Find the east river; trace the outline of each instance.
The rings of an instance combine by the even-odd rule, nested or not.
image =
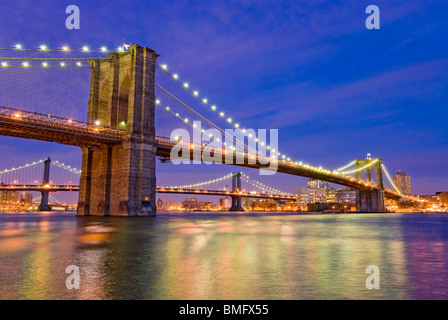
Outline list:
[[[255,299],[448,299],[448,214],[269,214],[225,214],[213,213],[175,214],[162,213],[156,218],[75,217],[74,213],[1,213],[0,218],[0,299]],[[379,289],[366,289],[366,268],[373,265],[379,268]],[[79,267],[79,289],[67,290],[66,281],[70,274],[65,272],[68,266]]]

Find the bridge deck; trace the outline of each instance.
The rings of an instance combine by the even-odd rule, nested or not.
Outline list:
[[[156,188],[156,193],[183,194],[208,195],[211,196],[240,196],[244,198],[258,198],[280,200],[284,200],[295,201],[297,197],[284,195],[253,193],[241,191],[239,192],[235,192],[223,190],[212,190],[194,189],[174,188],[170,189],[166,188]],[[0,185],[0,190],[17,191],[46,191],[50,192],[67,191],[79,191],[79,185],[51,185],[47,186],[39,185]]]
[[[103,147],[121,143],[127,134],[126,130],[115,129],[107,127],[94,125],[83,122],[4,107],[0,107],[0,135],[55,142],[63,144],[84,147]],[[338,173],[305,165],[299,165],[289,161],[259,156],[260,160],[268,161],[277,160],[277,172],[293,175],[318,179],[360,190],[368,190],[379,189],[376,185],[366,183]],[[263,168],[268,169],[268,165],[264,165],[257,161],[249,160],[249,154],[241,152],[235,152],[229,157],[224,149],[215,150],[221,158],[222,164],[227,164],[258,169]],[[164,137],[156,137],[158,145],[156,155],[166,161],[170,160],[172,147],[178,143]],[[396,192],[386,189],[385,196],[391,198],[398,199],[402,197]],[[202,155],[203,145],[191,145],[191,151],[198,150]],[[181,156],[186,159],[193,160],[193,151]]]
[[[56,142],[62,144],[83,147],[99,147],[103,145],[111,145],[120,143],[126,131],[122,130],[99,126],[63,118],[9,108],[0,107],[0,135],[45,141]]]
[[[378,189],[377,185],[369,184],[366,182],[361,182],[352,177],[343,175],[339,173],[334,172],[323,169],[316,168],[306,165],[298,165],[293,162],[279,159],[277,160],[277,172],[282,173],[299,176],[313,178],[330,182],[356,189],[363,190],[369,190]],[[246,167],[257,169],[263,168],[268,169],[268,165],[264,165],[257,161],[253,163],[249,159],[248,153],[234,152],[230,162],[227,162],[237,166]],[[178,143],[162,137],[157,137],[158,143],[157,156],[162,157],[164,161],[169,161],[172,147]],[[399,194],[391,190],[385,189],[385,195],[389,198],[398,199],[402,197]],[[226,164],[226,151],[217,149],[218,159],[221,155],[221,163]],[[191,152],[186,155],[179,155],[186,160],[193,160],[193,152]],[[201,153],[203,146],[191,145],[191,151],[201,148]],[[258,157],[262,160],[267,161],[274,160],[267,157]]]

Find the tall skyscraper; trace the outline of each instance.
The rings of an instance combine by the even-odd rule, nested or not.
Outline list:
[[[403,195],[411,195],[411,178],[403,171],[399,170],[393,177],[393,181],[395,185],[400,191]]]

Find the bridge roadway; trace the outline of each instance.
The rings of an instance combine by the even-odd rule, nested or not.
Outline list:
[[[133,139],[126,130],[118,129],[81,122],[68,119],[14,109],[0,106],[0,135],[45,141],[56,142],[62,144],[83,147],[98,147],[119,144],[125,139]],[[340,173],[280,159],[275,159],[278,163],[277,172],[322,180],[360,190],[368,190],[379,189],[376,185],[368,183]],[[178,143],[167,138],[156,136],[157,144],[157,156],[164,161],[169,161],[172,147]],[[258,162],[252,163],[249,159],[250,155],[242,152],[234,152],[230,164],[238,166],[258,169],[269,167]],[[394,191],[385,188],[385,197],[399,199],[400,195]],[[190,151],[199,150],[202,155],[203,145],[190,145]],[[226,150],[216,150],[222,157],[222,163],[226,164]],[[185,155],[181,154],[183,158],[193,160],[194,151]],[[259,159],[270,161],[274,159],[266,157],[259,157]]]
[[[265,194],[245,192],[243,191],[236,192],[221,190],[205,190],[197,189],[175,188],[168,189],[166,188],[156,188],[156,193],[183,194],[208,195],[211,196],[240,196],[244,198],[257,198],[279,200],[284,200],[295,201],[297,197],[293,196],[281,195]],[[36,192],[45,191],[51,192],[64,191],[79,191],[79,186],[69,185],[51,185],[47,186],[39,185],[0,185],[0,191],[8,190],[9,191],[38,191]]]

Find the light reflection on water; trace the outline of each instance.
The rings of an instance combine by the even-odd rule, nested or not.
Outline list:
[[[0,215],[0,299],[432,299],[448,299],[448,265],[448,215],[439,214],[293,215],[231,215],[201,214],[181,216],[160,215],[156,218],[120,218],[76,217],[72,213]],[[73,264],[79,266],[81,271],[81,290],[67,290],[65,268]],[[365,286],[366,275],[365,270],[368,265],[377,265],[380,269],[380,290],[367,290]]]

